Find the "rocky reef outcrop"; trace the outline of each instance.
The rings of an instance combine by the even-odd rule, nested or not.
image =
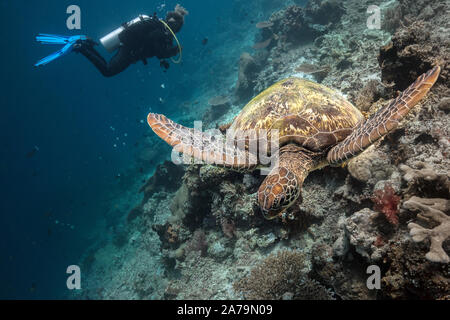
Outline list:
[[[322,25],[330,25],[338,23],[342,17],[345,13],[345,7],[341,5],[340,1],[336,0],[310,0],[307,4],[304,10],[305,19],[311,24]]]
[[[387,84],[394,84],[394,88],[398,90],[403,90],[407,88],[412,81],[435,65],[440,65],[442,69],[440,78],[440,82],[450,85],[449,70],[450,72],[450,45],[449,34],[444,38],[431,31],[434,29],[432,23],[419,20],[413,22],[410,26],[399,29],[394,35],[389,43],[381,48],[379,57],[379,61],[382,69],[382,81]]]

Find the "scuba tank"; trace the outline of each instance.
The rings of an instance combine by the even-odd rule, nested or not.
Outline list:
[[[151,19],[149,16],[145,15],[140,15],[140,16],[126,23],[120,27],[103,37],[100,40],[101,43],[107,51],[111,53],[120,47],[121,43],[119,36],[126,28],[131,26],[144,20]]]

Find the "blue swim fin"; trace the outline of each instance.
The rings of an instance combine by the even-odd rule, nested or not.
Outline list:
[[[64,44],[65,46],[61,49],[54,53],[42,59],[35,64],[36,68],[40,66],[45,65],[66,54],[72,51],[73,45],[79,40],[87,40],[87,36],[83,35],[69,36],[65,36],[46,34],[40,34],[36,37],[36,41],[45,44],[60,44],[60,45]]]

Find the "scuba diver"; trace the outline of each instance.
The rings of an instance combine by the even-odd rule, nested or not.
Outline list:
[[[86,57],[101,73],[104,77],[111,77],[120,73],[136,62],[141,61],[146,65],[147,63],[147,58],[157,57],[160,61],[160,66],[166,70],[170,67],[167,59],[180,54],[178,61],[173,60],[174,63],[179,63],[181,60],[182,49],[175,34],[180,31],[184,23],[184,17],[189,14],[186,9],[177,4],[174,11],[169,12],[164,20],[158,18],[155,13],[150,17],[145,15],[141,15],[132,21],[125,23],[119,28],[99,40],[108,52],[118,51],[108,63],[94,47],[97,43],[89,37],[82,35],[68,37],[45,34],[40,34],[35,40],[44,44],[66,44],[62,49],[47,57],[39,61],[35,66],[39,66],[44,65],[52,61],[69,52],[75,52],[80,53]],[[173,39],[177,41],[177,45],[173,46]]]

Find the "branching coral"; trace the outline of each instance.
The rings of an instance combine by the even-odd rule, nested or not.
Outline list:
[[[284,250],[269,256],[260,264],[251,270],[248,276],[233,284],[235,290],[243,293],[245,298],[254,300],[269,299],[281,299],[285,293],[293,293],[304,278],[305,274],[302,269],[305,267],[305,255],[297,251]]]
[[[443,248],[443,242],[450,237],[450,217],[443,212],[450,210],[450,201],[445,199],[430,199],[414,197],[404,203],[403,207],[409,210],[420,211],[418,218],[428,221],[430,220],[440,224],[432,229],[425,228],[418,224],[414,223],[407,224],[414,242],[422,242],[426,239],[430,239],[430,250],[425,256],[429,261],[443,263],[450,263],[450,258]]]
[[[294,297],[300,300],[335,300],[333,291],[327,288],[317,281],[308,277],[300,282]]]
[[[371,199],[374,203],[374,210],[383,214],[390,223],[395,226],[399,224],[398,215],[399,210],[398,206],[401,198],[395,194],[395,190],[393,188],[390,184],[385,184],[384,189],[376,190],[373,197]]]

